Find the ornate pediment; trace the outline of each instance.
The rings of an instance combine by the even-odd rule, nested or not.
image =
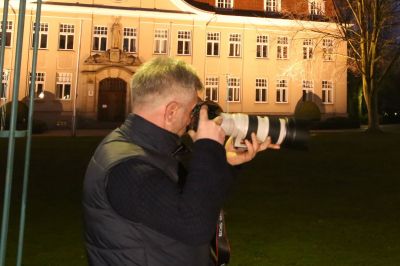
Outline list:
[[[131,66],[137,66],[141,64],[141,63],[137,56],[124,52],[117,48],[113,48],[106,51],[102,53],[95,54],[88,57],[84,62],[86,64],[97,65],[110,65]]]

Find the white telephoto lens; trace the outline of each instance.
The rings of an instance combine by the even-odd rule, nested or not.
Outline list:
[[[281,118],[279,119],[280,125],[280,131],[278,141],[277,139],[276,144],[282,144],[282,143],[285,139],[287,134],[286,121],[286,120]]]
[[[258,126],[256,134],[257,136],[258,141],[263,142],[267,139],[269,132],[269,119],[268,117],[264,117],[258,116]]]

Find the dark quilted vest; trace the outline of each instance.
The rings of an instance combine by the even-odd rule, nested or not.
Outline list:
[[[127,139],[131,132],[124,132],[125,130],[118,129],[114,131],[104,139],[95,152],[89,164],[84,181],[83,196],[85,235],[85,241],[89,264],[97,266],[103,265],[178,266],[204,266],[209,265],[209,245],[190,246],[170,238],[149,228],[144,225],[130,221],[118,215],[111,207],[106,194],[107,177],[111,168],[120,163],[135,157],[160,169],[171,179],[177,180],[177,161],[170,157],[160,154],[155,151],[147,150],[132,143],[132,139]]]

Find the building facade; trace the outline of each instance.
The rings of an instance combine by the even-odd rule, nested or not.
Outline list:
[[[347,89],[346,43],[332,38],[329,34],[337,31],[336,25],[325,19],[333,13],[330,1],[316,0],[169,0],[98,0],[66,1],[56,0],[43,2],[39,34],[39,46],[35,93],[35,118],[45,121],[50,128],[71,127],[71,118],[74,113],[78,116],[78,127],[100,122],[122,121],[131,109],[130,81],[137,68],[152,57],[169,56],[183,60],[193,65],[206,86],[200,97],[218,102],[226,112],[238,112],[274,115],[292,115],[300,100],[314,100],[324,116],[346,115]],[[6,43],[3,76],[4,91],[0,98],[3,104],[11,99],[14,75],[13,71],[15,54],[19,1],[10,1],[9,12],[6,25]],[[27,100],[29,92],[35,13],[36,6],[32,1],[27,7],[25,23],[19,100]]]

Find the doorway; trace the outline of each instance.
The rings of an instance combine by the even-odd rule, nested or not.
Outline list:
[[[119,78],[107,78],[100,81],[99,86],[98,109],[98,113],[97,111],[99,121],[120,122],[124,121],[125,117],[126,103],[126,97],[127,83],[123,80]]]

